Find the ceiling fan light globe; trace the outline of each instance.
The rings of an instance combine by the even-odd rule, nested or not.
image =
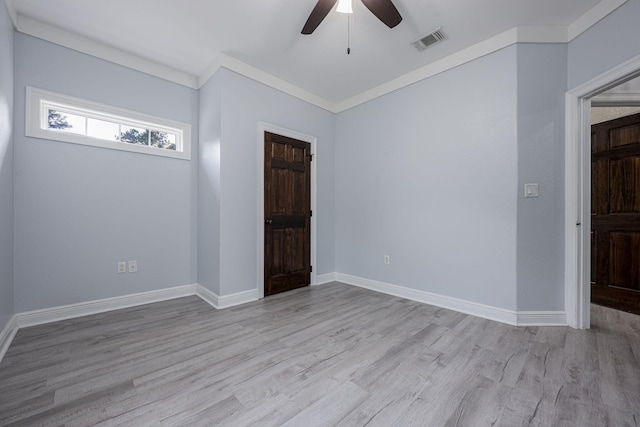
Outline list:
[[[350,14],[353,13],[352,2],[352,0],[338,0],[338,5],[336,9],[337,12]]]

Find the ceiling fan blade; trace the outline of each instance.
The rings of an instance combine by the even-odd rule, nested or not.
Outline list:
[[[301,34],[311,34],[315,30],[328,14],[337,2],[337,0],[319,0],[309,16],[302,30]]]
[[[390,28],[392,28],[399,24],[402,20],[402,18],[395,6],[391,0],[362,0],[362,3],[379,19]]]

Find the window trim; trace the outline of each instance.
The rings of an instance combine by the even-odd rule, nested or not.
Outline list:
[[[33,87],[26,86],[26,109],[25,132],[26,136],[50,140],[151,155],[187,160],[191,160],[191,124],[180,122],[125,109],[69,96]],[[176,135],[176,151],[149,146],[137,145],[124,142],[105,140],[81,134],[48,129],[48,111],[51,106],[56,106],[74,114],[78,113],[85,117],[114,122],[124,125],[169,133]]]

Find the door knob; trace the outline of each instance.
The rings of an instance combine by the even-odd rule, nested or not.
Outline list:
[[[266,221],[265,219],[265,224],[272,224],[272,220],[271,219],[267,219]]]

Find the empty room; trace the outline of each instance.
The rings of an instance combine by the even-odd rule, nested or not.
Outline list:
[[[640,0],[415,1],[411,0],[108,0],[0,0],[0,426],[144,426],[148,425],[303,426],[640,426]]]

